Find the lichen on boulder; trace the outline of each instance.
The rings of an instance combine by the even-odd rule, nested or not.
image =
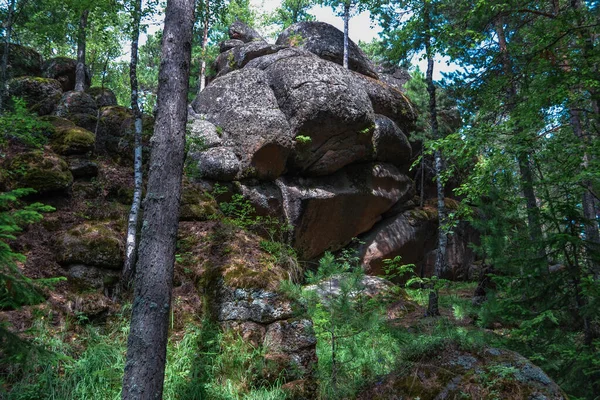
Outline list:
[[[99,223],[85,222],[69,230],[56,238],[57,258],[59,263],[66,266],[75,264],[79,264],[117,270],[122,268],[124,250],[123,241],[120,235],[106,223]]]
[[[20,97],[24,99],[29,109],[41,116],[50,114],[54,111],[56,106],[62,95],[62,90],[59,82],[53,79],[27,76],[24,76],[12,79],[8,82],[8,95],[16,97]]]
[[[5,166],[7,173],[8,186],[12,189],[19,188],[33,188],[39,194],[55,192],[63,192],[69,189],[73,181],[73,177],[65,160],[56,154],[50,151],[37,150],[18,154],[6,162]]]
[[[50,144],[51,148],[57,153],[63,155],[81,155],[93,151],[95,143],[95,137],[93,133],[80,127],[76,127],[60,126],[55,129],[55,133],[51,136]]]

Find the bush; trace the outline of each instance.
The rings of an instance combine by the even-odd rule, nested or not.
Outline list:
[[[12,98],[12,111],[3,113],[0,117],[0,146],[5,145],[8,140],[15,140],[29,147],[40,148],[47,143],[48,137],[54,131],[54,127],[49,123],[41,120],[34,114],[29,111],[24,100],[20,98]]]

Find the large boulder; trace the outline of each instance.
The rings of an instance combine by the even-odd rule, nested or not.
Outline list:
[[[397,202],[408,196],[413,190],[413,182],[390,164],[368,164],[351,166],[329,176],[314,178],[281,178],[278,182],[285,202],[284,207],[289,224],[294,227],[293,236],[293,244],[302,259],[313,259],[327,250],[337,250],[348,244],[352,238],[371,229],[381,216]]]
[[[242,22],[238,20],[232,23],[229,28],[228,31],[230,39],[240,40],[245,43],[256,41],[264,41],[264,40],[257,31]]]
[[[357,396],[358,400],[411,399],[432,399],[447,400],[464,398],[473,399],[567,400],[567,396],[553,380],[544,373],[541,369],[519,354],[508,350],[487,347],[470,351],[458,349],[450,343],[443,348],[424,354],[410,364],[404,362],[401,369],[379,379],[377,383]],[[397,397],[400,392],[403,397]]]
[[[360,81],[360,85],[367,93],[372,103],[373,109],[375,113],[383,115],[391,119],[405,132],[410,132],[414,130],[417,117],[416,109],[407,97],[399,90],[394,87],[389,85],[382,81],[359,74],[354,74],[354,77]]]
[[[198,158],[202,161],[199,165],[199,169],[207,178],[218,179],[228,178],[255,177],[262,179],[275,179],[283,173],[288,157],[293,145],[292,139],[293,135],[285,115],[279,109],[275,95],[269,85],[269,80],[265,72],[256,69],[244,68],[243,70],[235,71],[216,80],[202,91],[192,104],[193,110],[214,125],[220,134],[223,146],[229,146],[229,150],[215,148],[207,150],[210,154]],[[218,154],[228,156],[223,158],[223,165],[219,166]],[[233,174],[236,163],[235,159],[239,159],[239,167],[237,173]]]
[[[42,66],[42,73],[44,77],[55,79],[60,82],[63,90],[65,92],[74,90],[76,78],[76,69],[77,61],[73,59],[65,57],[58,57],[47,60]],[[89,88],[91,84],[91,75],[89,69],[85,68],[85,87]]]
[[[22,76],[8,81],[8,95],[23,98],[28,108],[34,112],[41,116],[51,114],[54,110],[62,95],[62,89],[60,83],[54,79],[26,76]]]
[[[88,94],[84,92],[70,91],[63,94],[55,110],[54,115],[69,119],[70,116],[81,114],[96,116],[98,112],[98,108],[93,98]]]
[[[360,238],[363,243],[359,250],[362,265],[366,272],[373,275],[377,275],[383,273],[384,260],[393,258],[401,255],[403,264],[422,264],[426,253],[436,248],[437,242],[437,214],[428,210],[409,210],[384,220],[378,224],[365,235]]]
[[[317,55],[322,58],[336,63],[342,66],[343,62],[343,45],[344,41],[343,32],[329,24],[322,22],[299,22],[287,28],[281,33],[276,42],[277,45],[296,46],[307,50]],[[349,40],[349,68],[362,74],[375,78],[379,78],[375,68],[371,62],[357,45],[351,40]]]
[[[100,108],[98,114],[99,118],[97,123],[96,152],[103,155],[108,155],[114,159],[132,161],[134,152],[133,150],[134,142],[134,125],[135,121],[132,113],[130,109],[122,106],[108,106]],[[148,149],[148,140],[151,136],[153,131],[154,121],[152,117],[144,114],[142,117],[142,138],[145,149]]]
[[[299,56],[281,59],[266,69],[281,111],[285,114],[296,137],[296,147],[289,166],[293,173],[316,176],[330,174],[353,162],[363,159],[367,155],[371,140],[370,135],[374,126],[374,116],[371,104],[366,92],[345,69],[327,61],[311,56]]]
[[[412,148],[406,136],[398,126],[393,121],[386,117],[381,115],[375,115],[375,130],[372,138],[373,152],[374,159],[378,161],[390,163],[400,168],[410,166],[412,159]]]
[[[38,194],[44,194],[56,192],[65,192],[70,188],[73,182],[73,177],[64,159],[50,151],[44,150],[45,151],[38,150],[34,151],[21,153],[8,160],[3,166],[8,176],[8,186],[10,189],[21,188],[31,188],[36,190]]]
[[[278,46],[267,43],[263,41],[253,41],[248,43],[243,43],[221,53],[219,55],[215,61],[214,68],[217,73],[217,77],[222,76],[231,71],[244,67],[247,63],[256,58],[275,53],[284,48],[284,46]]]
[[[63,155],[80,155],[88,153],[94,150],[95,144],[95,135],[91,132],[78,126],[67,126],[63,125],[55,128],[55,132],[52,136],[50,142],[51,148],[57,153]]]
[[[57,259],[60,264],[67,266],[76,264],[104,268],[114,270],[121,270],[123,261],[124,249],[122,237],[107,224],[103,223],[93,223],[85,222],[56,237]]]
[[[91,87],[85,91],[95,100],[95,101],[98,108],[109,106],[114,106],[118,105],[117,100],[115,93],[111,90],[107,88],[99,87]]]
[[[42,68],[42,56],[37,52],[34,49],[20,45],[11,43],[9,46],[9,52],[7,68],[7,77],[12,78],[24,76],[38,77],[41,76]],[[5,45],[0,46],[0,60],[4,55]]]

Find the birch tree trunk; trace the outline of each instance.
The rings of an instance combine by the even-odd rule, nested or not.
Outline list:
[[[4,24],[5,33],[4,50],[3,56],[2,58],[0,90],[0,111],[1,113],[4,106],[3,102],[6,92],[7,76],[8,60],[9,58],[10,44],[14,12],[15,4],[15,0],[11,0],[9,4],[7,18]]]
[[[130,69],[131,103],[132,112],[134,117],[134,140],[135,144],[134,155],[134,186],[133,199],[128,220],[128,227],[126,245],[126,257],[122,275],[122,286],[127,287],[130,283],[135,271],[135,267],[137,243],[137,231],[142,192],[142,183],[143,179],[142,170],[142,114],[139,107],[137,69],[139,34],[141,14],[141,0],[134,0],[133,9],[132,34]]]
[[[198,95],[203,91],[206,85],[206,52],[208,41],[208,37],[210,18],[210,0],[205,0],[204,21],[203,33],[202,37],[201,50],[201,65],[199,77],[199,84]]]
[[[86,29],[89,12],[88,8],[82,11],[80,18],[78,32],[77,59],[76,70],[76,74],[75,91],[83,92],[85,89],[85,69],[86,47]]]
[[[439,149],[434,152],[437,195],[438,217],[438,243],[435,262],[434,273],[436,277],[442,276],[446,269],[446,252],[448,239],[445,231],[446,215],[444,188],[442,180],[443,163],[441,151]],[[429,96],[429,103],[430,123],[433,139],[440,139],[437,112],[436,89],[433,80],[434,62],[430,31],[431,25],[428,6],[424,8],[424,20],[426,33],[425,42],[427,61],[427,68],[426,75],[427,89]],[[429,294],[427,316],[439,316],[438,291],[435,287],[431,287]]]
[[[343,68],[349,68],[349,30],[350,8],[350,0],[346,0],[344,4],[344,32],[343,55]]]
[[[162,399],[174,265],[182,181],[187,113],[187,102],[194,16],[194,0],[168,0],[165,15],[157,100],[158,104],[146,196],[144,200],[144,211],[134,288],[134,297],[122,393],[122,399]]]

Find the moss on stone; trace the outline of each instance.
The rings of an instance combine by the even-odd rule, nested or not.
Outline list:
[[[123,255],[123,250],[122,241],[118,234],[106,224],[102,223],[94,223],[86,222],[66,232],[57,239],[57,258],[58,262],[64,265],[80,264],[115,269],[119,269],[122,267]]]
[[[95,137],[93,133],[85,129],[74,126],[63,126],[56,128],[56,133],[52,136],[50,144],[53,150],[58,153],[64,155],[84,154],[94,149],[95,141]]]
[[[74,180],[66,162],[60,157],[52,152],[36,151],[32,151],[17,155],[8,162],[7,168],[10,184],[9,184],[12,189],[23,187],[33,188],[39,193],[44,193],[56,191],[63,191],[69,188]]]

